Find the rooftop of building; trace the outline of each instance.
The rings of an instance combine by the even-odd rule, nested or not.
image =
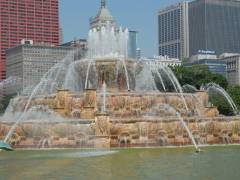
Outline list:
[[[199,59],[201,60],[190,62],[185,63],[187,64],[225,64],[225,62],[218,59]]]
[[[80,44],[81,44],[85,43],[83,44],[87,43],[87,39],[74,39],[74,40],[67,42],[64,43],[59,46],[64,47],[74,46]]]
[[[73,49],[73,47],[67,46],[59,46],[39,44],[21,44],[19,45],[18,45],[14,47],[7,49],[6,52],[7,52],[11,51],[25,48],[29,48],[29,49],[33,48],[36,49],[34,48],[43,49],[62,49],[69,50]]]
[[[240,55],[240,53],[224,53],[220,55],[219,58],[222,59],[233,57],[239,57]]]
[[[167,6],[160,9],[159,9],[158,13],[159,15],[165,13],[169,11],[171,11],[175,9],[178,9],[181,5],[189,3],[189,1],[182,1],[184,2],[180,2]]]
[[[174,4],[169,5],[160,9],[158,12],[159,15],[165,13],[169,11],[171,11],[180,7],[181,5],[186,4],[198,3],[200,2],[210,4],[215,4],[219,5],[219,2],[225,3],[228,2],[233,2],[240,3],[240,0],[185,0],[182,2],[178,2]],[[229,4],[229,6],[233,6],[236,4]]]
[[[167,61],[171,61],[180,62],[182,61],[176,58],[171,58],[167,56],[153,56],[155,57],[142,58],[142,60],[151,61],[165,61],[166,62]]]

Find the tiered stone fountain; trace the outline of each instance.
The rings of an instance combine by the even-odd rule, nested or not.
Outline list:
[[[128,48],[124,46],[127,40],[127,31],[123,29],[120,33],[121,38],[125,37],[125,41],[121,40],[122,44],[114,49],[110,44],[108,48],[103,49],[108,53],[100,56],[96,49],[90,49],[89,57],[85,60],[73,61],[67,57],[62,63],[57,65],[51,69],[33,91],[29,97],[24,95],[19,96],[12,100],[7,111],[0,122],[0,139],[4,140],[9,143],[15,148],[101,148],[124,147],[169,146],[181,146],[194,144],[197,149],[199,144],[221,144],[240,143],[240,119],[237,117],[225,117],[220,115],[217,109],[209,104],[207,91],[199,91],[195,93],[183,93],[169,68],[162,67],[158,70],[158,76],[167,77],[172,86],[178,91],[176,92],[161,92],[156,89],[156,69],[153,70],[143,62],[125,57]],[[120,37],[111,29],[103,29],[103,32],[92,31],[90,34],[91,43],[96,43],[92,37],[110,31],[116,40]],[[98,38],[97,46],[102,46],[101,42],[102,38]]]

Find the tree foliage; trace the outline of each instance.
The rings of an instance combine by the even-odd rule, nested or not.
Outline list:
[[[229,86],[227,90],[227,91],[232,98],[236,105],[237,105],[238,109],[240,109],[240,86]]]
[[[207,66],[205,65],[194,65],[191,67],[186,67],[180,66],[172,68],[181,85],[189,84],[195,86],[199,90],[201,86],[212,82],[217,84],[224,88],[230,95],[233,99],[239,109],[240,107],[240,86],[232,87],[228,86],[228,84],[227,80],[224,76],[210,72]],[[233,115],[234,113],[230,106],[227,102],[225,98],[218,94],[211,94],[210,92],[209,96],[209,100],[213,105],[217,107],[220,113],[224,115]]]
[[[228,103],[226,99],[222,96],[218,94],[214,93],[209,93],[209,100],[216,108],[217,106],[217,108],[221,115],[222,114],[227,116],[231,116],[234,115],[234,112],[230,105]]]
[[[188,84],[195,86],[198,90],[202,85],[212,82],[218,84],[225,89],[227,88],[228,84],[228,83],[225,77],[219,74],[211,73],[206,65],[193,65],[192,67],[188,67],[178,66],[174,67],[173,70],[181,85]]]

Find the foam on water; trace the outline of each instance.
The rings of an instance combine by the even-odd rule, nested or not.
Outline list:
[[[71,152],[62,152],[64,153],[59,152],[48,154],[40,153],[36,155],[32,155],[32,158],[78,158],[91,157],[106,156],[111,155],[119,152],[117,151],[107,151],[101,150],[98,150],[94,151],[87,151]],[[50,149],[49,152],[52,152]],[[46,150],[45,152],[47,152]]]

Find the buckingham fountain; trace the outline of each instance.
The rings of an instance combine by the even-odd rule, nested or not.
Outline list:
[[[129,34],[128,29],[118,28],[107,22],[107,25],[97,29],[90,29],[88,37],[88,53],[85,59],[74,60],[74,51],[48,71],[37,86],[33,88],[31,92],[20,95],[11,100],[7,109],[0,121],[0,137],[2,149],[21,148],[32,148],[36,149],[51,148],[96,148],[105,149],[109,148],[140,147],[179,146],[195,145],[197,152],[202,145],[221,144],[240,144],[240,120],[239,116],[227,117],[219,114],[218,110],[209,101],[208,92],[213,89],[217,90],[224,95],[224,90],[214,84],[210,84],[204,89],[188,93],[184,91],[171,69],[165,66],[155,67],[150,66],[144,61],[128,58],[128,46]],[[230,97],[225,97],[233,103]]]

